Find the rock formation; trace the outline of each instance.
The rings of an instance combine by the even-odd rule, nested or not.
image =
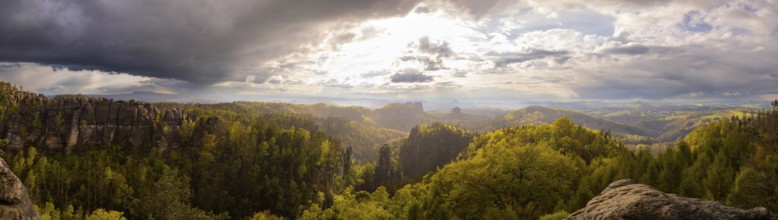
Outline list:
[[[373,122],[382,127],[405,131],[409,131],[415,126],[424,122],[428,121],[428,119],[421,102],[409,102],[405,103],[394,103],[387,105],[382,108],[377,109],[371,112],[370,117]]]
[[[27,193],[27,189],[23,186],[21,181],[14,175],[2,158],[0,158],[0,219],[40,219],[40,217],[35,210],[31,201]]]
[[[379,158],[375,168],[372,184],[366,184],[367,186],[366,191],[374,191],[378,187],[382,186],[386,187],[390,191],[396,187],[401,185],[402,176],[401,172],[395,164],[393,163],[391,158],[392,156],[391,148],[385,143],[380,149]]]
[[[180,127],[187,116],[183,110],[175,108],[162,110],[150,104],[131,101],[114,101],[109,99],[80,96],[62,96],[50,99],[40,94],[17,91],[7,103],[1,103],[15,109],[14,113],[5,118],[0,128],[0,137],[6,140],[6,149],[17,150],[30,146],[45,146],[46,150],[71,152],[78,146],[104,146],[110,144],[126,145],[130,147],[151,146],[162,148],[181,146]]]
[[[726,206],[714,201],[707,201],[699,199],[682,197],[674,194],[667,194],[643,184],[638,184],[628,179],[614,182],[604,189],[600,194],[589,201],[585,207],[571,214],[567,219],[708,219],[712,220],[723,219],[757,220],[770,219],[768,209],[761,207],[745,210]]]

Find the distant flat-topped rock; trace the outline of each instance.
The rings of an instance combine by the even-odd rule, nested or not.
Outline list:
[[[13,173],[2,158],[0,158],[0,219],[21,219],[25,220],[30,219],[41,219],[37,212],[35,210],[25,188],[22,183]]]
[[[568,219],[708,219],[713,220],[722,219],[759,220],[763,219],[768,220],[771,216],[766,208],[761,207],[745,210],[726,206],[714,201],[707,201],[699,199],[682,197],[677,195],[664,193],[644,184],[638,184],[631,180],[627,179],[613,182],[598,195],[588,202],[585,207],[572,213]]]

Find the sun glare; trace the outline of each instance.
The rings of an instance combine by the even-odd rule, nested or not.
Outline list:
[[[390,18],[368,21],[353,29],[352,31],[359,34],[354,41],[340,46],[338,50],[324,52],[318,56],[324,55],[329,58],[321,67],[333,74],[328,77],[339,79],[349,79],[364,84],[372,84],[382,78],[354,79],[368,72],[379,70],[389,73],[408,68],[423,68],[418,64],[398,62],[398,57],[414,55],[413,49],[418,47],[420,39],[424,37],[435,43],[444,41],[450,44],[457,44],[457,49],[465,49],[466,45],[459,45],[458,42],[468,42],[465,38],[476,33],[463,22],[449,17],[443,11],[433,11],[422,13],[413,10],[408,14],[402,17]],[[416,8],[424,6],[420,5]]]

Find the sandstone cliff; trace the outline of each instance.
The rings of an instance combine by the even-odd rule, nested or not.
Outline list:
[[[752,220],[771,219],[768,210],[762,207],[746,210],[726,206],[714,201],[706,201],[699,199],[682,197],[674,194],[667,194],[643,184],[637,184],[630,180],[621,180],[612,183],[597,196],[590,200],[585,207],[571,214],[568,219],[688,219],[702,219],[719,220],[729,219]]]
[[[116,144],[129,147],[152,146],[161,148],[181,146],[180,128],[187,115],[183,110],[174,108],[162,110],[150,104],[131,101],[114,101],[109,99],[80,96],[62,96],[50,99],[42,95],[26,92],[16,91],[1,104],[11,109],[0,124],[0,137],[5,140],[5,149],[16,150],[31,146],[45,146],[44,150],[72,152],[78,146],[104,146],[108,144]]]
[[[40,217],[35,210],[27,193],[27,189],[23,186],[21,181],[14,175],[2,158],[0,158],[0,219],[40,219]]]

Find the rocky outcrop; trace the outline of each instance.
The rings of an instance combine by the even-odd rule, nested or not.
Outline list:
[[[380,151],[378,163],[375,168],[374,179],[372,186],[368,186],[367,191],[374,191],[377,187],[382,186],[386,187],[390,189],[400,185],[401,177],[401,172],[393,165],[391,157],[391,149],[388,144],[384,144],[380,149]]]
[[[132,147],[151,146],[162,148],[181,146],[180,128],[187,115],[183,110],[175,108],[161,110],[150,104],[131,101],[116,101],[108,99],[82,96],[62,96],[51,99],[38,94],[23,92],[17,92],[9,102],[1,104],[9,106],[16,106],[16,112],[8,116],[0,129],[0,137],[5,138],[6,149],[13,150],[18,150],[28,146],[39,146],[51,151],[60,151],[71,152],[79,146],[102,146],[113,144]]]
[[[766,208],[761,207],[745,210],[726,206],[714,201],[707,201],[699,199],[682,197],[674,194],[667,194],[643,184],[637,184],[629,179],[613,182],[597,196],[590,200],[585,207],[571,214],[568,219],[708,219],[713,220],[722,219],[759,220],[763,219],[768,220],[771,216]]]
[[[31,201],[27,193],[27,189],[23,186],[21,182],[13,173],[2,158],[0,158],[0,219],[40,219],[40,217],[35,210]]]

